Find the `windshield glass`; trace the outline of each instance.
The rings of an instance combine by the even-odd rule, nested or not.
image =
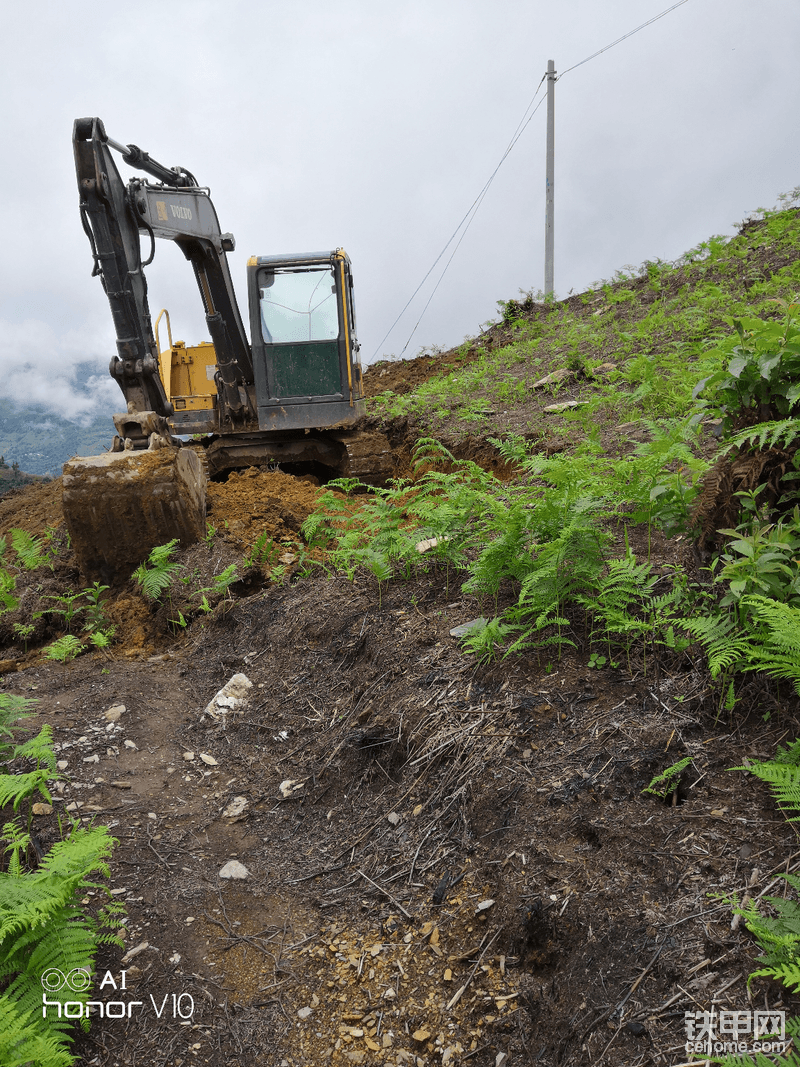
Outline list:
[[[262,271],[259,278],[261,316],[263,339],[268,343],[281,343],[334,340],[338,337],[339,329],[334,274],[329,268],[297,272],[280,272]]]

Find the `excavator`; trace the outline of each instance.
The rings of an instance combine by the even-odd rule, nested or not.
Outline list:
[[[163,166],[134,144],[124,145],[109,137],[99,117],[76,119],[73,140],[82,225],[91,246],[94,276],[99,276],[111,308],[117,346],[108,369],[123,393],[126,410],[112,416],[117,432],[109,452],[93,457],[74,457],[63,467],[63,499],[66,524],[79,565],[88,578],[114,582],[126,577],[153,547],[177,537],[185,546],[205,536],[206,477],[220,478],[236,468],[269,465],[291,472],[316,472],[324,478],[350,476],[378,485],[391,474],[391,446],[382,434],[359,429],[365,410],[350,261],[344,250],[251,257],[246,265],[251,345],[240,313],[225,253],[235,250],[234,235],[222,231],[209,193],[186,168]],[[175,242],[193,267],[211,340],[192,346],[173,340],[168,312],[162,311],[153,326],[144,270],[154,259],[157,237]],[[121,179],[112,150],[128,165],[154,178]],[[159,324],[164,317],[169,343],[160,350]],[[142,256],[142,238],[149,239],[147,259]]]

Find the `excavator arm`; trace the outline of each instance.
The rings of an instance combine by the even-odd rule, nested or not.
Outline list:
[[[100,118],[83,118],[74,122],[73,141],[82,220],[95,257],[93,275],[99,275],[110,304],[117,337],[117,354],[111,359],[110,372],[120,385],[130,415],[153,413],[158,422],[174,413],[158,373],[158,354],[147,297],[147,285],[144,269],[153,259],[156,237],[175,241],[192,264],[206,314],[206,320],[216,353],[221,414],[229,420],[245,420],[253,414],[247,387],[253,383],[252,355],[238,307],[225,253],[234,249],[234,236],[222,232],[208,190],[199,187],[194,176],[183,168],[166,168],[134,145],[122,146],[108,137]],[[123,183],[112,155],[112,148],[122,153],[123,160],[164,183],[157,187],[137,177]],[[135,447],[146,447],[148,434],[129,419],[121,436],[130,436]],[[151,246],[148,260],[142,261],[140,235],[150,236]],[[140,418],[138,424],[152,429],[155,421]]]

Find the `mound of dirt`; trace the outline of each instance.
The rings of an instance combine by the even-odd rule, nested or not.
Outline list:
[[[244,547],[249,549],[264,530],[272,541],[297,540],[301,524],[314,509],[320,490],[316,479],[309,475],[298,478],[279,471],[261,472],[254,467],[240,473],[231,472],[226,482],[210,482],[208,486],[208,523]]]

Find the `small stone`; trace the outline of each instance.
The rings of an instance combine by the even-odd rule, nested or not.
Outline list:
[[[495,902],[493,899],[486,899],[479,902],[476,908],[476,914],[487,910],[493,906]]]
[[[545,406],[543,410],[546,412],[558,413],[567,410],[574,409],[580,406],[584,406],[588,401],[578,401],[570,400]]]
[[[64,771],[68,766],[68,760],[61,760],[57,762],[57,769]]]
[[[196,920],[194,916],[187,916],[185,920],[185,922],[187,925],[192,923]]]
[[[148,819],[156,821],[158,817],[155,812],[148,812]]]
[[[279,791],[285,800],[294,794],[294,793],[303,788],[304,782],[302,781],[287,779],[282,782],[279,787]]]
[[[382,995],[384,999],[392,1000],[396,998],[396,990],[392,987],[388,987]]]
[[[419,1029],[414,1032],[412,1036],[414,1041],[420,1042],[420,1043],[428,1041],[431,1035],[430,1032],[424,1029]]]
[[[484,617],[480,617],[450,629],[449,633],[451,637],[461,638],[467,635],[473,630],[486,625],[487,621]]]
[[[223,816],[227,818],[234,818],[240,816],[245,810],[249,806],[249,802],[246,797],[240,796],[234,796],[223,811]]]
[[[121,716],[125,713],[126,709],[125,705],[120,704],[113,706],[106,711],[103,717],[110,722],[115,722],[119,720]]]
[[[204,709],[202,717],[209,716],[225,723],[228,711],[241,711],[249,698],[252,682],[242,673],[237,673],[229,681],[213,698]]]
[[[632,1020],[626,1023],[626,1027],[630,1033],[636,1036],[640,1036],[644,1033],[646,1028],[643,1023],[633,1020]]]
[[[130,949],[122,958],[121,963],[124,964],[142,952],[149,948],[149,942],[145,941]]]
[[[421,813],[423,809],[423,804],[417,804],[413,810],[413,816],[418,817]]]
[[[109,784],[114,788],[125,789],[131,789],[132,785],[130,782],[117,780],[117,781],[112,780]]]
[[[52,814],[53,809],[52,805],[45,803],[33,803],[32,810],[33,814],[39,816]]]
[[[533,384],[533,389],[540,389],[550,384],[555,384],[569,378],[574,376],[574,372],[567,368],[560,368],[540,379]]]
[[[193,761],[195,758],[195,753],[187,751],[183,753],[183,759],[186,761]]]
[[[74,801],[66,805],[66,811],[75,811],[84,806],[84,802],[80,801]]]
[[[452,981],[452,971],[450,968],[446,968],[444,972],[444,981],[448,982]]]
[[[307,1019],[312,1013],[312,1009],[310,1006],[306,1006],[298,1010],[297,1014],[300,1019],[303,1020]]]
[[[181,955],[175,951],[172,956],[169,958],[169,962],[176,965],[181,961]]]
[[[99,763],[100,759],[99,754],[94,754],[87,757],[84,757],[83,760],[84,763]]]
[[[218,766],[218,763],[214,757],[210,755],[205,753],[201,753],[200,758],[206,765],[211,766]]]
[[[375,1051],[379,1051],[381,1047],[377,1042],[368,1037],[365,1038],[365,1043],[370,1050]]]
[[[396,826],[401,822],[401,816],[395,812],[391,812],[387,817],[387,818],[391,825]]]
[[[138,746],[132,740],[126,739],[124,742],[124,747],[128,749],[134,750],[138,750]]]
[[[248,869],[237,860],[229,860],[219,872],[219,877],[227,879],[244,879],[249,877],[250,873]]]

